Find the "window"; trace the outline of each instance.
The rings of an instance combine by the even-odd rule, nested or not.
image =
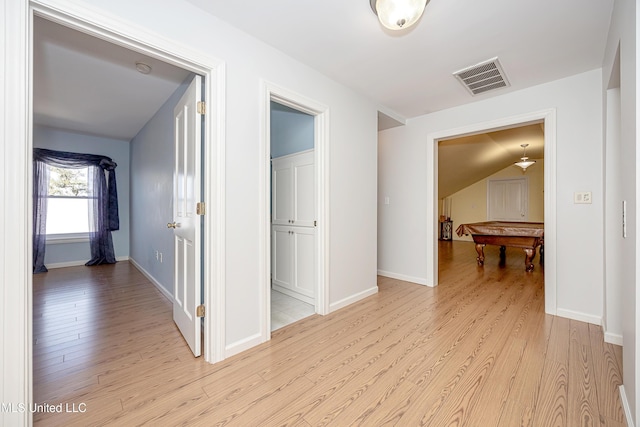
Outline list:
[[[115,169],[117,165],[111,158],[99,155],[67,152],[34,148],[33,153],[33,273],[48,272],[44,262],[47,243],[66,243],[88,241],[91,252],[91,259],[85,265],[112,264],[116,262],[111,232],[119,229],[119,220]]]
[[[77,237],[86,237],[89,230],[89,204],[91,192],[89,186],[89,168],[67,168],[48,166],[49,180],[47,201],[48,205],[46,223],[47,236],[54,235],[58,236]],[[78,236],[78,232],[83,235]]]

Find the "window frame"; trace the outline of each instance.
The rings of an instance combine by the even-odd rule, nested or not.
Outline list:
[[[46,238],[46,244],[62,244],[83,243],[87,243],[91,240],[89,238],[90,232],[90,224],[87,222],[87,231],[67,233],[51,233],[47,231]],[[55,195],[46,194],[47,200],[54,199],[75,199],[73,200],[82,199],[87,201],[87,209],[89,209],[89,203],[91,199],[95,199],[97,197],[88,195],[92,193],[90,187],[90,167],[88,166],[81,168],[70,168],[59,166],[55,166],[47,165],[50,174],[52,168],[72,170],[87,169],[87,195],[83,196]]]

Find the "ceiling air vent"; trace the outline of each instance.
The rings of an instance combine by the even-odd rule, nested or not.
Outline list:
[[[472,95],[477,95],[492,90],[510,86],[505,74],[499,62],[497,57],[491,59],[453,73],[453,74]]]

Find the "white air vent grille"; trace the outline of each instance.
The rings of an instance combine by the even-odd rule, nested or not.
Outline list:
[[[491,59],[453,73],[453,74],[472,95],[476,95],[482,93],[492,90],[510,86],[505,74],[499,62],[497,57]]]

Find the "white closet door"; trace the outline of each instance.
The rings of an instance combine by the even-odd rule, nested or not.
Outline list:
[[[290,227],[282,226],[272,226],[272,281],[274,285],[280,286],[289,289],[293,289],[292,276],[293,276],[292,253],[293,249],[292,244],[291,232]]]
[[[292,164],[293,186],[294,195],[293,202],[293,221],[292,225],[310,227],[314,226],[315,216],[315,179],[314,152],[306,152],[294,158]]]
[[[515,178],[511,179],[488,180],[488,219],[495,221],[527,221],[528,217],[528,181],[524,178]]]
[[[293,206],[292,202],[293,196],[293,180],[291,163],[280,159],[274,159],[272,163],[272,225],[290,225],[293,218]]]
[[[293,251],[293,290],[301,294],[310,298],[315,298],[315,228],[303,227],[292,227]]]
[[[316,207],[314,151],[313,150],[273,159],[272,164],[272,285],[274,289],[311,304],[315,304],[316,256],[315,231]]]

